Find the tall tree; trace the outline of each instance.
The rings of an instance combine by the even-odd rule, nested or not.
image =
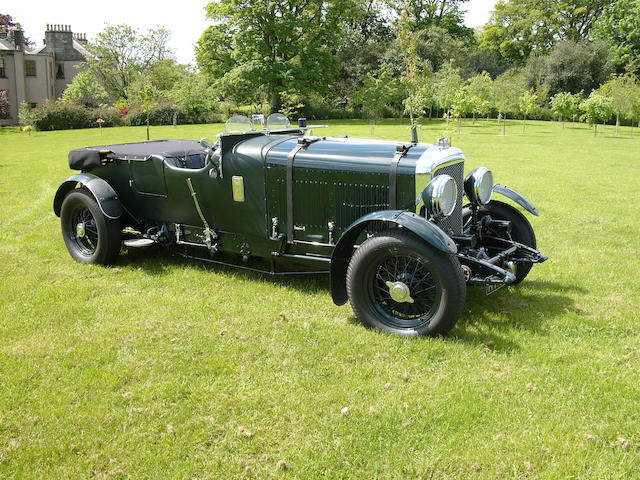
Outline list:
[[[394,46],[394,33],[388,17],[383,14],[384,5],[381,0],[364,0],[356,4],[357,8],[354,15],[346,19],[338,42],[335,47],[335,53],[339,67],[336,75],[330,86],[331,95],[337,104],[346,105],[351,94],[363,85],[363,79],[370,75],[376,75],[382,68],[387,69],[396,78],[401,69],[399,56],[390,51]]]
[[[244,77],[250,80],[256,88],[262,88],[266,94],[273,112],[279,110],[282,92],[325,89],[336,73],[338,65],[331,50],[337,44],[343,21],[355,12],[355,0],[221,0],[207,4],[207,15],[217,26],[199,41],[198,60],[202,66],[214,66],[223,76],[223,82],[230,73],[233,78]],[[217,54],[218,41],[223,54]]]
[[[90,54],[85,61],[88,68],[100,81],[111,97],[115,99],[128,99],[127,89],[135,81],[137,76],[151,67],[155,62],[166,59],[170,54],[168,46],[169,33],[166,29],[160,28],[150,30],[144,34],[127,25],[120,25],[116,26],[108,26],[99,34],[94,42],[89,43],[86,47]]]
[[[465,37],[469,38],[473,37],[473,29],[469,28],[464,25],[464,4],[470,0],[391,0],[389,3],[396,12],[399,18],[404,13],[406,16],[405,21],[410,28],[415,31],[424,30],[431,27],[439,27],[445,30],[454,37]]]
[[[560,91],[567,91],[573,93],[583,91],[588,94],[606,80],[612,71],[613,67],[609,53],[609,48],[607,44],[601,41],[585,42],[564,41],[557,44],[548,55],[540,59],[541,67],[542,83],[547,87],[552,95]],[[530,82],[531,87],[536,87]]]
[[[596,37],[612,44],[616,61],[624,70],[640,74],[640,0],[615,0],[610,3],[599,18],[594,31]]]
[[[484,28],[482,43],[484,47],[498,52],[503,56],[518,61],[523,61],[533,52],[547,52],[559,41],[564,40],[578,41],[591,38],[594,24],[606,6],[610,4],[611,0],[499,0],[496,5],[489,21]]]

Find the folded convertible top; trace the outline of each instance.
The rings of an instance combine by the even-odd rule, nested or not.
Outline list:
[[[69,153],[69,165],[71,169],[86,171],[101,165],[101,153],[103,158],[115,158],[125,160],[143,160],[154,154],[166,157],[183,157],[204,152],[204,149],[198,141],[188,140],[154,140],[154,141],[96,146],[88,147],[72,150]]]

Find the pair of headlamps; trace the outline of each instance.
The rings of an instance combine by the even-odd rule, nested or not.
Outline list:
[[[445,218],[451,215],[455,209],[458,196],[458,188],[454,179],[450,175],[443,174],[435,177],[431,181],[423,191],[421,195],[428,215],[433,218]],[[478,167],[471,172],[464,180],[464,190],[467,196],[472,203],[482,206],[487,204],[491,199],[494,184],[491,171],[485,167]]]

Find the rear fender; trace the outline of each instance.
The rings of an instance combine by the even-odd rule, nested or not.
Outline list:
[[[347,302],[346,279],[346,274],[349,262],[352,256],[356,240],[369,224],[380,222],[384,222],[407,229],[435,248],[449,254],[455,254],[457,250],[456,244],[444,231],[423,217],[411,212],[400,210],[388,210],[369,214],[359,219],[347,228],[338,241],[333,252],[331,262],[331,288],[333,301],[337,305],[343,305]]]
[[[530,213],[535,216],[540,216],[539,211],[535,207],[528,199],[518,192],[510,188],[500,184],[496,184],[493,188],[494,192],[501,194],[509,198],[518,204]]]
[[[54,212],[59,218],[63,201],[66,195],[72,190],[80,186],[84,187],[91,192],[98,204],[103,214],[110,219],[119,219],[123,212],[122,205],[114,189],[103,179],[91,174],[82,173],[74,175],[70,177],[62,183],[55,194],[53,206]]]

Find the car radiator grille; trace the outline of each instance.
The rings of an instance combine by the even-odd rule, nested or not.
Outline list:
[[[464,167],[464,162],[460,162],[445,166],[435,171],[434,176],[445,174],[449,175],[456,181],[458,189],[458,196],[454,212],[448,217],[435,223],[447,233],[462,234],[463,227],[462,214],[463,185]]]

